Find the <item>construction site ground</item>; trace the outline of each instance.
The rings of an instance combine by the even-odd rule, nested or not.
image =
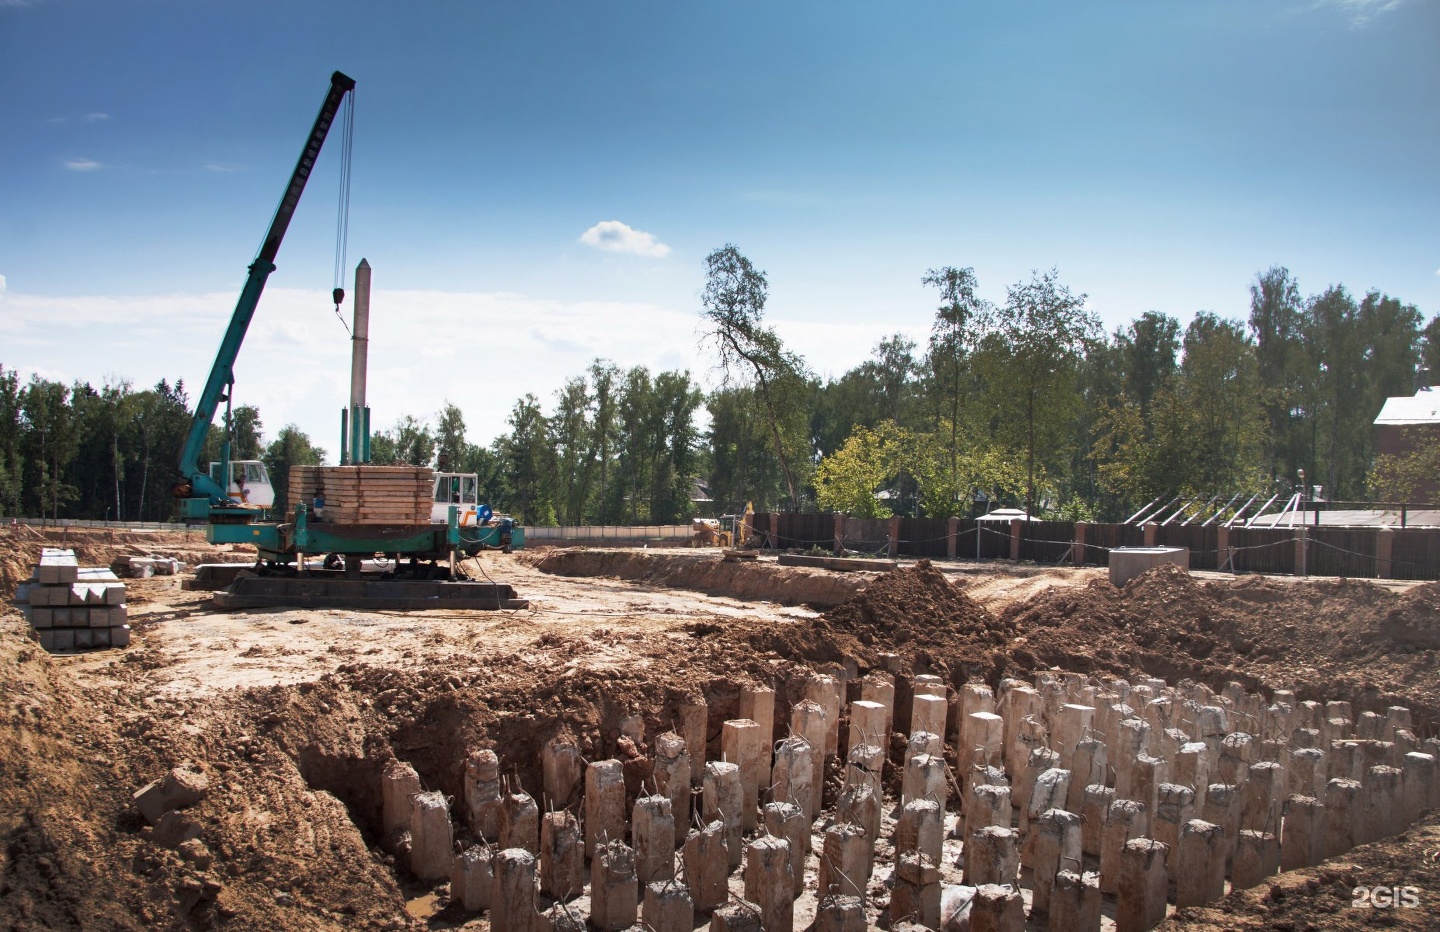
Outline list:
[[[530,609],[504,612],[214,611],[207,592],[182,589],[184,575],[129,581],[130,648],[52,657],[34,643],[9,599],[45,546],[73,546],[83,565],[108,565],[117,555],[172,555],[188,562],[250,560],[244,551],[209,547],[198,533],[18,529],[0,530],[0,683],[0,929],[486,929],[489,924],[448,902],[445,889],[416,883],[381,846],[379,774],[394,757],[412,763],[427,788],[460,797],[464,759],[473,748],[494,748],[511,778],[538,795],[540,747],[562,729],[574,734],[586,759],[621,759],[632,794],[648,776],[650,749],[621,736],[620,721],[642,715],[647,741],[672,726],[679,701],[699,693],[710,703],[711,746],[718,747],[720,721],[737,716],[740,683],[775,683],[781,721],[810,671],[830,665],[861,673],[897,653],[902,670],[939,674],[953,685],[1048,669],[1241,683],[1249,689],[1293,689],[1300,699],[1348,699],[1360,710],[1407,704],[1422,738],[1434,735],[1440,712],[1440,584],[1182,574],[1161,567],[1117,591],[1102,569],[928,562],[880,575],[780,567],[771,560],[723,562],[717,549],[565,549],[485,554],[465,565],[473,577],[512,584]],[[1167,928],[1276,929],[1426,928],[1440,925],[1440,817],[1432,811],[1408,831],[1198,910],[1172,914]],[[135,791],[182,763],[208,776],[210,791],[186,813],[200,837],[175,849],[162,845],[130,801]],[[1355,905],[1354,887],[1417,887],[1421,906],[1405,910]],[[797,907],[797,929],[814,914],[813,884]],[[875,899],[884,904],[883,875],[877,874]],[[897,696],[897,721],[909,697]]]

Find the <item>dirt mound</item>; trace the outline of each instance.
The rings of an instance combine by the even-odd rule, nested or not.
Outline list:
[[[1440,586],[1425,585],[1402,596],[1374,583],[1351,580],[1279,580],[1253,576],[1202,583],[1175,567],[1158,567],[1129,582],[1122,590],[1098,580],[1083,588],[1043,593],[1002,613],[1020,636],[1012,647],[1012,660],[1020,667],[1055,666],[1082,672],[1145,673],[1173,680],[1189,677],[1218,687],[1233,679],[1252,689],[1290,688],[1302,699],[1349,699],[1361,710],[1378,710],[1395,703],[1409,704],[1430,729],[1440,711],[1440,688],[1433,679]]]
[[[723,561],[714,552],[697,554],[657,553],[643,550],[567,548],[545,551],[532,557],[534,565],[544,572],[570,576],[606,576],[745,599],[769,601],[785,605],[835,606],[845,601],[877,577],[871,573],[838,574],[827,571],[793,567],[780,568],[769,562]]]
[[[838,635],[850,636],[874,651],[893,651],[920,667],[940,673],[953,673],[959,682],[976,675],[996,680],[1005,662],[1000,652],[1009,639],[1014,625],[996,618],[943,575],[926,559],[909,568],[898,569],[878,579],[857,595],[824,615],[825,626]]]

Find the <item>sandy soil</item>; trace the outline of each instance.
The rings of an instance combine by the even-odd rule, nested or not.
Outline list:
[[[648,775],[648,741],[672,725],[679,700],[703,694],[711,707],[711,741],[718,753],[719,722],[736,714],[740,683],[776,684],[782,722],[810,671],[830,665],[864,671],[893,651],[906,669],[940,673],[954,683],[1059,665],[1098,672],[1155,672],[1353,698],[1363,709],[1398,698],[1411,703],[1432,735],[1437,710],[1434,647],[1440,587],[1325,581],[1153,577],[1117,593],[1098,570],[929,564],[885,576],[724,564],[711,552],[558,551],[481,557],[470,572],[514,585],[532,608],[513,612],[211,611],[206,593],[182,590],[179,577],[131,583],[132,648],[71,656],[48,656],[26,638],[18,612],[0,614],[0,676],[7,685],[0,726],[0,928],[485,929],[486,920],[466,916],[439,890],[415,883],[384,848],[379,829],[379,772],[395,757],[413,763],[426,787],[460,795],[462,759],[474,747],[494,748],[511,778],[538,789],[538,748],[561,729],[576,735],[586,759],[620,758],[632,795]],[[165,844],[129,804],[133,791],[182,763],[208,776],[211,791],[184,815],[199,837],[177,848]],[[1336,928],[1305,897],[1245,890],[1215,909],[1171,918],[1176,928]],[[1353,851],[1347,864],[1368,856],[1365,876],[1407,877],[1440,897],[1440,871],[1428,857],[1435,827]],[[210,554],[192,535],[70,535],[85,562],[104,563],[124,551],[238,559],[240,553]],[[0,589],[27,572],[44,540],[30,533],[0,538]],[[639,746],[621,736],[619,723],[641,715],[647,739]],[[887,898],[882,870],[871,885],[873,914],[881,919]],[[796,912],[813,911],[813,891]]]

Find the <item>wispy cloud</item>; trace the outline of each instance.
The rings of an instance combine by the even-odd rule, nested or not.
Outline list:
[[[1314,0],[1313,9],[1328,8],[1335,9],[1349,17],[1352,27],[1363,27],[1377,17],[1395,10],[1407,4],[1411,0]]]
[[[64,166],[70,170],[80,172],[93,172],[103,167],[101,163],[87,158],[72,158],[64,161]]]
[[[97,112],[92,112],[85,115],[86,122],[91,123],[109,122],[112,118],[109,113]]]
[[[584,244],[606,251],[630,253],[636,255],[653,258],[662,258],[670,253],[670,246],[660,242],[650,233],[634,229],[620,221],[608,220],[596,224],[582,234],[579,241]]]
[[[206,162],[203,167],[208,171],[218,173],[232,173],[244,171],[243,166],[228,163]]]
[[[0,9],[9,8],[23,8],[36,5],[40,0],[0,0]]]
[[[0,274],[0,298],[3,298],[7,285],[6,277],[2,274]]]

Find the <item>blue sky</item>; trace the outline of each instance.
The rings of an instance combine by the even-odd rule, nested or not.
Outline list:
[[[544,399],[598,353],[623,366],[686,367],[708,380],[710,359],[695,339],[704,254],[732,242],[771,275],[770,321],[817,372],[839,375],[894,330],[924,341],[936,300],[919,282],[929,266],[973,265],[986,296],[1001,301],[1006,285],[1052,265],[1112,329],[1151,308],[1188,320],[1199,309],[1243,318],[1254,273],[1287,264],[1309,294],[1338,281],[1358,293],[1374,287],[1418,305],[1428,319],[1440,310],[1440,189],[1434,172],[1440,144],[1440,5],[1429,0],[1294,0],[1190,3],[719,3],[205,2],[170,0],[0,0],[0,364],[57,379],[203,382],[244,276],[335,68],[358,79],[348,265],[365,256],[376,270],[370,396],[377,427],[454,402],[464,409],[474,441],[488,441],[522,392]],[[333,134],[287,238],[238,366],[237,400],[258,404],[270,432],[293,421],[332,449],[348,377],[348,342],[327,298],[332,281],[339,145]]]

